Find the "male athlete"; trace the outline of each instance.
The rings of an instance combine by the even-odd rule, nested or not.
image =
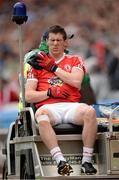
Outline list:
[[[83,154],[81,170],[82,173],[91,174],[95,174],[97,171],[93,166],[91,161],[93,153],[93,147],[95,142],[97,130],[97,124],[95,111],[92,107],[88,105],[83,103],[79,103],[81,97],[80,92],[81,85],[85,72],[85,68],[83,63],[80,57],[76,55],[68,55],[64,54],[64,50],[67,45],[67,35],[64,29],[60,25],[56,25],[49,28],[46,41],[49,49],[49,54],[42,52],[38,52],[34,57],[35,63],[36,61],[40,69],[31,68],[27,75],[27,80],[25,88],[25,98],[28,103],[34,103],[37,109],[35,115],[36,120],[39,126],[39,132],[42,139],[45,144],[49,150],[53,158],[57,161],[58,173],[62,175],[69,174],[73,171],[72,167],[66,161],[58,144],[55,133],[52,126],[57,124],[64,123],[70,123],[78,125],[83,125],[83,130],[82,134],[83,142]]]

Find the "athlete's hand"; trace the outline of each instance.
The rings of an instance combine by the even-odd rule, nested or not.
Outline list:
[[[46,54],[43,52],[38,52],[36,58],[36,62],[37,62],[39,67],[46,69],[48,71],[55,72],[58,67],[56,64],[54,58],[53,60],[53,56],[52,58],[51,56]]]
[[[47,95],[50,97],[61,98],[65,98],[69,96],[68,90],[66,85],[61,85],[63,86],[55,85],[57,86],[52,86],[52,87],[48,89]]]

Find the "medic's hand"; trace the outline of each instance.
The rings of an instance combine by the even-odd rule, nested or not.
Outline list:
[[[52,58],[51,56],[46,54],[43,52],[38,52],[36,58],[36,62],[37,62],[39,67],[43,68],[48,71],[55,72],[58,67],[56,64],[54,58],[53,60],[53,56]]]
[[[55,85],[57,86],[52,86],[52,87],[48,89],[47,95],[50,97],[59,98],[67,98],[69,95],[68,91],[69,92],[67,89],[67,86],[65,85],[61,85],[63,86]]]

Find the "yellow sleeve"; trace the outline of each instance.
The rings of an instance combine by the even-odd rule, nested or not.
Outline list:
[[[24,64],[24,83],[26,83],[27,73],[30,70],[31,66],[27,63]],[[22,111],[23,108],[23,104],[22,104],[22,94],[21,94],[21,89],[19,94],[19,103],[18,103],[18,109],[19,109],[19,112]],[[24,84],[25,85],[25,84]]]

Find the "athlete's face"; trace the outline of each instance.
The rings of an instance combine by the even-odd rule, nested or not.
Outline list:
[[[67,44],[67,40],[64,40],[62,34],[58,33],[57,34],[53,33],[49,33],[49,36],[47,40],[47,44],[49,48],[50,53],[55,57],[57,58],[58,57],[62,56],[64,52],[65,47],[66,49]]]

